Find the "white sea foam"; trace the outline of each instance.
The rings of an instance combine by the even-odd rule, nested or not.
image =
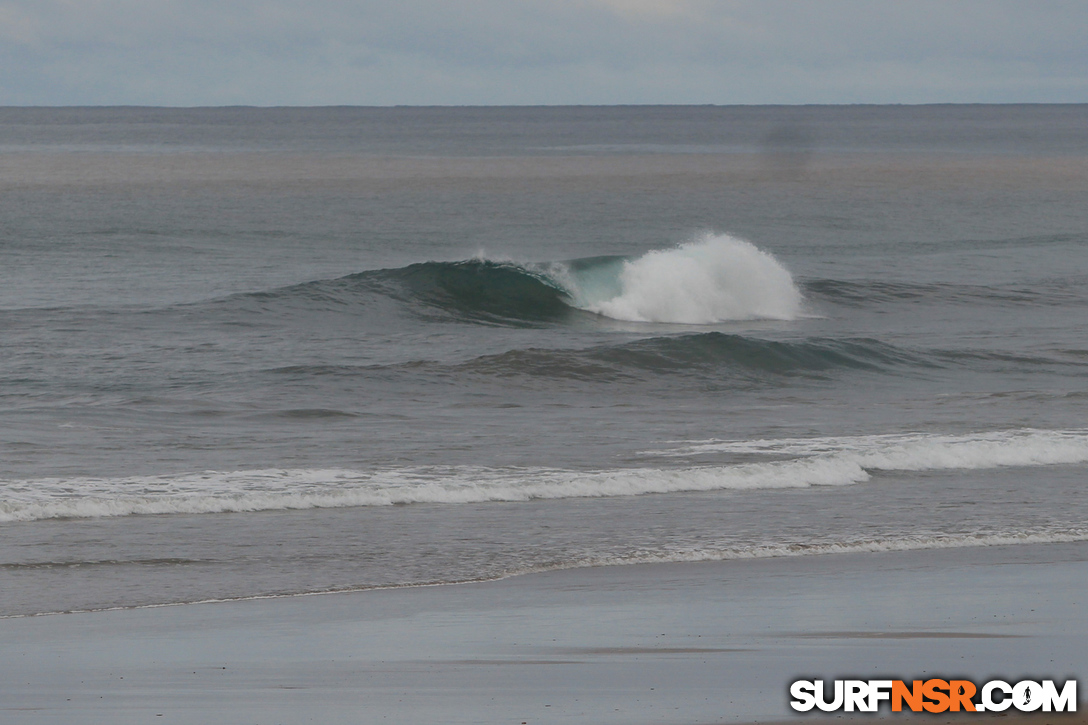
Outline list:
[[[958,435],[912,433],[879,435],[736,441],[711,440],[691,442],[668,450],[644,451],[644,455],[688,458],[708,454],[761,454],[823,460],[830,459],[855,463],[866,470],[890,470],[913,471],[949,469],[984,469],[1005,466],[1047,465],[1088,461],[1088,430],[1061,430],[1014,429]]]
[[[734,320],[763,319],[792,320],[800,314],[802,298],[789,273],[772,255],[743,240],[726,235],[707,234],[697,240],[672,249],[651,251],[636,259],[624,262],[619,272],[618,284],[602,285],[574,274],[568,281],[576,306],[611,318],[625,321],[702,324]]]
[[[431,469],[402,469],[369,473],[347,470],[269,470],[201,473],[159,477],[41,479],[34,481],[0,482],[0,521],[71,517],[98,517],[137,514],[184,514],[426,503],[466,503],[585,497],[604,497],[687,491],[805,487],[813,485],[846,485],[868,479],[868,474],[854,464],[831,461],[766,462],[739,466],[664,469],[643,468],[585,472],[548,469],[498,469],[463,467],[438,471]]]
[[[644,564],[739,560],[839,554],[926,550],[1031,544],[1066,543],[1088,541],[1088,529],[1036,530],[917,536],[801,544],[774,544],[757,546],[680,548],[661,551],[638,552],[622,556],[592,557],[544,569],[555,569]],[[534,570],[518,570],[517,574],[528,573]]]
[[[1088,431],[1051,431],[1025,429],[953,436],[918,434],[751,441],[701,441],[656,454],[690,456],[706,453],[772,454],[781,460],[668,468],[627,468],[598,471],[581,471],[538,468],[403,468],[368,472],[345,469],[300,470],[276,469],[115,478],[64,478],[0,481],[0,521],[23,521],[49,518],[121,516],[135,514],[185,514],[423,503],[459,503],[637,495],[653,493],[844,486],[869,481],[872,471],[969,470],[1013,466],[1040,466],[1088,462]]]

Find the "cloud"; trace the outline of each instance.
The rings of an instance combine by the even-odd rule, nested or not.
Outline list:
[[[1088,4],[1077,2],[1030,3],[1013,0],[916,0],[910,3],[876,3],[863,0],[672,0],[474,0],[470,2],[293,0],[0,0],[0,104],[292,105],[327,104],[784,103],[992,101],[1088,101]]]

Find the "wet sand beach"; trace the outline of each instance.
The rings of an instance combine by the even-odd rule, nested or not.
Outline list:
[[[1080,677],[1088,668],[1088,617],[1083,584],[1088,578],[1088,544],[1072,543],[560,570],[490,582],[18,618],[0,619],[5,693],[0,710],[5,723],[354,723],[371,722],[518,723],[689,723],[766,722],[792,719],[786,690],[794,679],[960,677],[977,681]],[[1037,715],[1023,722],[1081,722],[1082,715]],[[1004,724],[1019,723],[1020,715],[1005,713]]]

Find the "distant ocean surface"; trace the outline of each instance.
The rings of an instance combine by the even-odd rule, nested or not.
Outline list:
[[[951,106],[187,109],[119,108],[0,108],[0,616],[488,579],[551,568],[1088,540],[1088,106]]]

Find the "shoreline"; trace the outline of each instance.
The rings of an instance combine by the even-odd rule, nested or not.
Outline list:
[[[787,704],[788,683],[799,678],[953,676],[974,680],[1079,677],[1088,670],[1088,614],[1082,584],[1088,574],[1088,542],[558,570],[463,586],[416,587],[1,620],[0,639],[6,642],[0,677],[12,685],[0,711],[8,722],[106,723],[234,721],[321,722],[400,721],[460,723],[487,722],[701,723],[786,721],[794,717]],[[813,723],[830,718],[797,717]]]
[[[784,545],[702,552],[688,556],[682,553],[654,555],[630,559],[608,558],[513,571],[495,576],[447,581],[429,581],[398,584],[380,584],[334,589],[277,593],[262,593],[239,596],[78,609],[8,614],[0,614],[0,620],[215,604],[349,594],[377,591],[486,584],[521,577],[573,570],[679,564],[719,563],[899,552],[915,552],[1021,546],[1044,546],[1052,544],[1088,543],[1088,530],[1076,529],[1060,533],[1036,533],[939,535],[927,538],[905,537],[897,539],[805,545]]]

